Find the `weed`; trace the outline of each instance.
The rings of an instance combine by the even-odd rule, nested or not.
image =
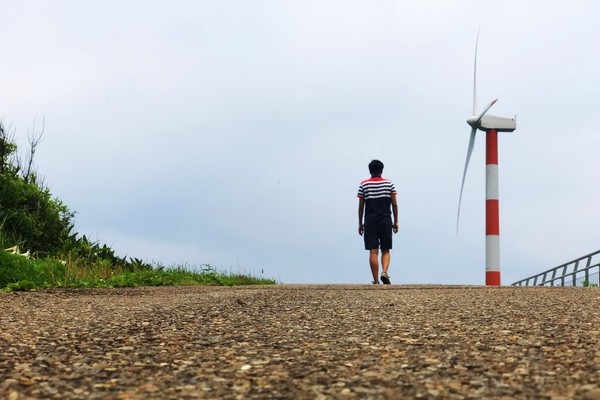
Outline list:
[[[11,283],[7,285],[7,289],[11,290],[12,291],[23,291],[34,290],[38,287],[35,284],[29,281],[25,280],[21,280],[21,281],[15,283]]]

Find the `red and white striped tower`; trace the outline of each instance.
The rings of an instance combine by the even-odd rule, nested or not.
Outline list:
[[[467,123],[472,126],[460,191],[457,216],[457,235],[460,216],[460,208],[466,175],[475,140],[477,130],[486,131],[486,286],[501,286],[500,267],[499,228],[499,195],[498,172],[498,132],[512,132],[516,130],[516,120],[487,114],[488,110],[496,103],[497,99],[494,100],[477,115],[477,96],[476,83],[477,49],[479,36],[478,32],[475,50],[474,74],[473,83],[473,115],[467,119]]]
[[[500,286],[501,282],[500,271],[499,227],[499,190],[498,167],[498,132],[494,129],[486,130],[486,286]]]

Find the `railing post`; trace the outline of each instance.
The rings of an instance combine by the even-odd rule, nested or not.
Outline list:
[[[588,256],[586,264],[585,277],[585,281],[589,283],[589,268],[591,264],[592,258],[592,256]]]

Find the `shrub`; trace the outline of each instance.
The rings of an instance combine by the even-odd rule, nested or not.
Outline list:
[[[20,178],[9,173],[2,173],[0,177],[0,216],[2,236],[9,236],[15,241],[12,245],[19,243],[22,248],[30,250],[43,256],[55,254],[63,247],[63,242],[69,237],[73,227],[72,219],[74,214],[60,201],[52,198],[50,191],[46,188],[42,189],[34,184],[25,182]]]
[[[53,198],[48,187],[46,187],[38,180],[36,172],[33,168],[33,158],[43,132],[29,138],[30,147],[28,160],[24,164],[17,151],[17,146],[14,140],[14,135],[5,129],[4,124],[0,121],[0,243],[4,248],[13,246],[17,244],[21,247],[44,256],[55,254],[69,237],[73,228],[73,221],[74,214],[60,200]]]

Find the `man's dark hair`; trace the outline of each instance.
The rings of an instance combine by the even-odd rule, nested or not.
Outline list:
[[[368,164],[370,174],[373,176],[381,176],[381,175],[383,171],[384,165],[381,161],[377,160],[373,160]]]

